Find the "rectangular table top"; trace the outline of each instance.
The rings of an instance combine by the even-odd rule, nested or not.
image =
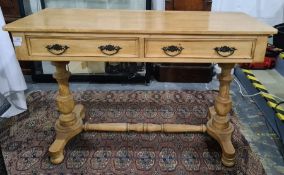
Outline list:
[[[243,13],[219,12],[180,11],[141,11],[119,10],[108,10],[86,9],[46,9],[37,13],[16,21],[5,26],[4,30],[15,32],[53,32],[76,33],[116,33],[139,34],[201,34],[248,35],[269,35],[277,33],[277,30],[270,26],[262,23],[251,17]]]

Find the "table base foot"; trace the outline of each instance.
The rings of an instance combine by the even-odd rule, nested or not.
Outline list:
[[[214,108],[212,107],[210,108],[209,109],[209,115],[210,119],[207,123],[207,133],[219,143],[222,149],[222,157],[221,162],[222,160],[223,165],[230,167],[234,166],[235,162],[235,150],[232,144],[231,138],[232,140],[232,134],[234,130],[234,129],[231,123],[228,123],[228,127],[223,129],[220,129],[214,126],[213,122],[212,122],[216,116],[217,115]]]
[[[55,128],[56,132],[56,136],[55,140],[49,148],[49,152],[50,160],[53,164],[60,164],[64,159],[64,150],[65,146],[68,142],[71,139],[77,135],[82,132],[83,128],[83,122],[82,120],[85,116],[85,111],[83,105],[79,105],[81,104],[74,106],[73,113],[74,113],[76,117],[76,121],[73,125],[67,126],[63,126],[61,125],[59,120],[56,121]]]

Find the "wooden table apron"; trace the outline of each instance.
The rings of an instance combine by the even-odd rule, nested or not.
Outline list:
[[[56,99],[60,115],[55,124],[56,134],[55,140],[49,149],[51,163],[60,164],[64,159],[64,148],[68,141],[83,131],[111,131],[124,132],[128,131],[145,132],[206,132],[218,142],[222,149],[222,163],[226,166],[233,166],[235,162],[235,150],[232,144],[232,133],[234,129],[229,120],[228,114],[232,107],[232,103],[229,92],[232,79],[231,70],[236,63],[263,62],[268,36],[277,32],[274,28],[261,23],[250,17],[241,13],[184,12],[123,11],[118,10],[56,9],[47,9],[7,25],[3,28],[12,34],[18,60],[49,60],[57,68],[53,76],[58,81],[59,91]],[[85,110],[83,106],[74,102],[72,94],[69,88],[68,79],[71,73],[65,68],[69,61],[98,61],[121,62],[163,62],[186,63],[218,63],[223,70],[219,76],[220,85],[219,93],[215,100],[214,106],[209,108],[209,120],[206,125],[168,124],[135,123],[98,123],[92,124],[83,122],[85,115]]]

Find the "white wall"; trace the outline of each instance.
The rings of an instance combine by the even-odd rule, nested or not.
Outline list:
[[[213,0],[212,7],[212,11],[226,11],[239,12],[243,12],[248,14],[259,19],[260,20],[268,24],[273,26],[277,24],[282,23],[284,22],[284,0]]]

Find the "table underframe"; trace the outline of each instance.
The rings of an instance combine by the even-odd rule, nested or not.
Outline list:
[[[64,61],[55,61],[51,63],[57,68],[53,76],[58,81],[59,92],[56,99],[58,108],[60,115],[55,124],[56,136],[55,140],[49,148],[50,161],[54,164],[60,164],[64,159],[64,149],[69,140],[84,131],[103,131],[126,132],[132,131],[139,132],[169,132],[173,133],[188,132],[206,132],[219,143],[222,149],[222,163],[226,166],[233,166],[235,163],[235,150],[232,144],[232,133],[234,129],[229,119],[228,114],[232,107],[232,103],[229,92],[230,90],[230,84],[232,80],[231,70],[234,66],[234,63],[223,63],[218,65],[222,68],[221,74],[218,76],[220,84],[219,89],[219,93],[215,99],[214,106],[210,107],[208,111],[208,121],[206,125],[171,124],[132,123],[98,123],[92,124],[83,122],[85,115],[85,110],[83,105],[79,104],[75,104],[72,93],[69,88],[69,82],[70,72],[66,70],[66,65],[70,62]]]

